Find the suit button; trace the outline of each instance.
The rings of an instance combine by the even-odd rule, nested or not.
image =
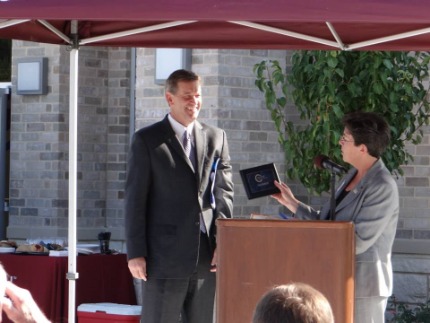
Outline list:
[[[196,227],[197,226],[200,226],[200,223],[199,222],[195,222]]]

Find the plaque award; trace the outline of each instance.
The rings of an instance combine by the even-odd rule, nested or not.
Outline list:
[[[271,195],[280,192],[278,188],[274,185],[274,180],[280,181],[279,176],[274,163],[269,163],[271,164],[267,164],[251,168],[240,170],[240,174],[245,188],[248,199],[252,199],[265,196]]]

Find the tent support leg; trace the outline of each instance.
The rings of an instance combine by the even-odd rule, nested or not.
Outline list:
[[[68,322],[76,322],[75,318],[76,314],[76,280],[78,277],[76,270],[77,266],[76,262],[77,258],[76,248],[77,236],[76,230],[77,226],[77,157],[78,153],[77,148],[77,143],[78,107],[77,103],[78,97],[78,48],[76,40],[70,51],[70,74],[69,97],[69,194],[68,217],[68,268],[67,279],[69,279],[69,293],[68,316]],[[72,24],[72,33],[76,35],[77,23],[75,20],[75,24]]]

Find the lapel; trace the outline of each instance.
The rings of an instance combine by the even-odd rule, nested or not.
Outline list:
[[[338,212],[345,207],[349,205],[357,198],[359,191],[361,191],[363,184],[363,180],[361,180],[353,190],[348,193],[345,197],[336,207],[336,211]],[[336,191],[336,196],[335,194],[336,199],[353,179],[357,172],[357,170],[353,169],[345,178],[339,186],[337,190]]]
[[[354,177],[356,175],[357,171],[356,169],[351,169],[347,174],[341,181],[335,192],[335,197],[336,201],[337,199],[343,190],[344,190]],[[355,189],[347,195],[339,204],[340,205],[336,205],[336,212],[339,212],[340,209],[345,207],[347,205],[353,200],[355,199],[356,195],[357,194],[350,194],[357,190]],[[329,218],[330,208],[330,203],[325,203],[325,204],[321,210],[320,216],[321,217],[319,218],[324,220]]]
[[[384,165],[380,158],[369,170],[365,176],[361,180],[352,191],[350,191],[347,195],[336,207],[336,213],[340,213],[342,209],[349,207],[361,194],[360,194],[363,190],[369,181],[371,181]],[[354,168],[349,171],[338,187],[335,194],[336,200],[339,195],[351,181],[358,171]],[[321,211],[321,219],[326,219],[330,211],[330,206],[327,202]]]
[[[189,165],[189,166],[192,170],[193,168],[192,163],[186,155],[183,148],[182,144],[179,140],[171,126],[167,116],[162,120],[163,128],[164,141]]]
[[[198,170],[194,170],[191,162],[185,153],[181,142],[180,142],[171,126],[167,116],[162,120],[164,131],[165,141],[172,149],[176,151],[181,158],[188,164],[191,170],[195,173],[199,183],[202,176],[204,156],[206,155],[207,151],[207,142],[206,133],[204,130],[202,125],[197,121],[195,121],[194,131],[197,165]]]

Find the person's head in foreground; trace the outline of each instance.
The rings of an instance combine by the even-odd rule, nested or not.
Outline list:
[[[277,286],[267,292],[262,297],[257,304],[254,314],[252,323],[334,323],[334,319],[331,307],[328,301],[322,293],[309,285],[302,283],[293,283],[289,284]]]

